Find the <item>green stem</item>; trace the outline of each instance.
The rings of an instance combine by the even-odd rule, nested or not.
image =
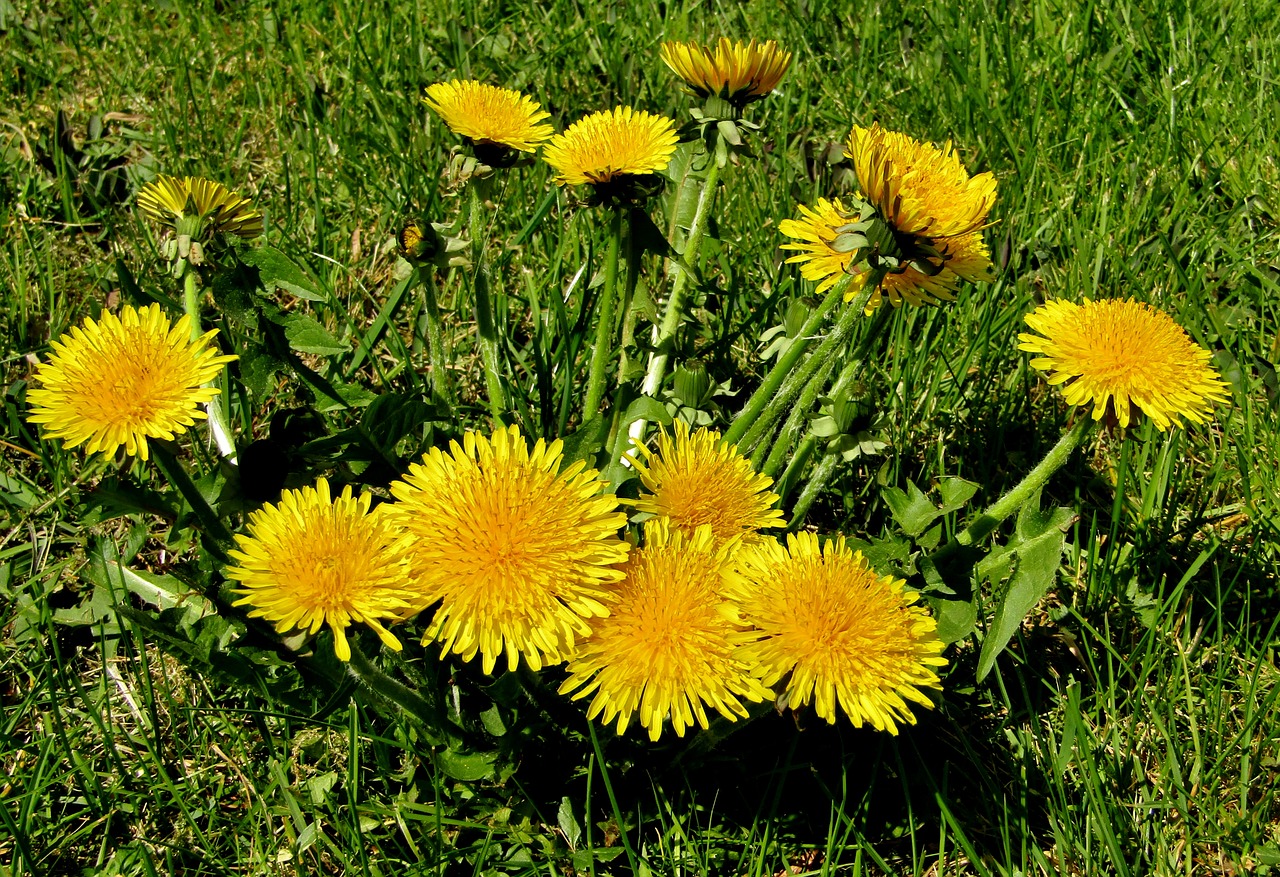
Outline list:
[[[213,540],[212,551],[221,558],[226,557],[222,544],[232,542],[232,535],[224,523],[214,511],[184,468],[167,448],[161,442],[152,442],[149,449],[150,455],[160,469],[183,497],[196,516],[204,533]]]
[[[884,322],[885,309],[881,309],[873,318],[874,322],[869,327],[861,345],[861,356],[847,363],[831,389],[830,396],[836,400],[848,390],[860,372],[870,338],[878,334]],[[803,467],[816,449],[818,438],[811,432],[806,435],[788,464],[775,489],[780,497],[780,501],[784,501],[791,491]],[[793,512],[791,526],[795,526],[804,516],[817,494],[825,485],[834,469],[834,462],[824,467],[827,457],[840,456],[828,447],[819,465],[819,469],[811,478]],[[826,473],[822,478],[817,477],[820,472]]]
[[[1094,423],[1087,414],[1081,416],[1079,421],[1059,439],[1037,466],[1007,493],[981,513],[965,530],[957,535],[940,553],[955,549],[951,545],[963,547],[971,546],[990,535],[1002,522],[1024,505],[1031,496],[1042,489],[1052,475],[1066,463],[1072,453],[1079,445]]]
[[[708,155],[708,168],[699,195],[681,258],[671,260],[673,273],[672,287],[660,325],[655,328],[653,339],[655,352],[651,354],[641,392],[645,396],[657,398],[666,374],[677,331],[683,320],[692,275],[690,270],[695,264],[709,221],[720,174],[720,167],[713,155]],[[645,419],[632,422],[629,432],[632,438],[642,442],[647,425]]]
[[[630,841],[623,815],[609,775],[607,765],[597,733],[594,721],[588,720],[587,724],[595,758],[598,765],[622,844],[627,856],[633,874],[641,873],[641,863]]]
[[[817,446],[818,437],[810,431],[804,438],[796,449],[783,473],[775,482],[773,489],[779,495],[778,507],[782,506],[793,489],[801,471],[811,458]]]
[[[605,265],[606,275],[600,301],[596,335],[589,367],[587,391],[583,411],[584,419],[588,419],[598,413],[604,394],[606,369],[613,350],[613,329],[620,246],[622,235],[623,211],[615,208],[611,216],[609,242]]]
[[[773,478],[782,467],[784,458],[797,438],[839,357],[838,353],[857,322],[862,308],[852,308],[843,314],[836,328],[809,360],[820,363],[818,370],[809,370],[810,376],[798,401],[794,406],[762,470]],[[831,396],[835,397],[848,388],[868,358],[870,346],[879,337],[893,309],[881,306],[871,318],[854,354],[849,360],[831,391]],[[767,409],[762,419],[769,419],[771,415]],[[750,435],[744,444],[750,447]]]
[[[237,453],[223,405],[227,388],[224,380],[217,381],[220,392],[218,396],[204,404],[209,431],[222,457],[235,462]],[[197,275],[193,266],[185,260],[179,259],[175,270],[180,271],[183,282],[183,303],[184,311],[189,318],[192,341],[196,341],[204,334],[200,314],[200,295],[197,283]],[[211,381],[204,386],[212,386],[215,382]]]
[[[831,352],[844,341],[862,316],[866,305],[875,287],[868,281],[842,313],[835,328],[825,338],[817,351],[804,362],[798,373],[793,374],[798,356],[794,357],[785,371],[779,375],[767,397],[762,398],[751,423],[742,431],[747,434],[731,442],[750,449],[767,433],[796,396],[810,384],[818,372],[825,370],[823,380],[829,372]],[[789,358],[797,346],[808,347],[814,332],[809,330],[809,324],[813,322],[812,317],[782,358]],[[748,412],[745,408],[730,428],[731,433],[745,420]],[[772,378],[783,364],[782,359],[766,379]],[[765,388],[763,384],[747,405],[752,404]],[[832,294],[841,288],[838,283]]]
[[[788,530],[794,530],[803,520],[817,497],[825,487],[834,473],[837,465],[841,458],[839,454],[827,451],[819,461],[813,475],[806,484],[793,507],[791,520],[788,525]]]
[[[816,310],[812,313],[786,351],[782,354],[725,433],[724,442],[736,446],[752,426],[799,361],[828,314],[841,300],[853,277],[847,276],[836,283]]]
[[[635,233],[636,224],[629,217],[625,233],[626,272],[623,287],[624,291],[622,299],[622,331],[619,356],[618,378],[617,383],[621,386],[629,367],[628,349],[634,345],[634,333],[636,314],[632,307],[635,290],[638,283],[641,264],[642,248],[637,245]]]
[[[419,265],[416,271],[422,290],[424,309],[424,319],[428,348],[428,358],[431,369],[431,382],[433,393],[439,398],[451,404],[453,400],[447,371],[448,355],[444,340],[440,311],[437,300],[433,265]]]
[[[416,718],[428,728],[433,729],[442,727],[439,708],[421,695],[383,672],[355,645],[351,644],[350,667],[357,679],[377,695],[394,704],[410,715]],[[437,745],[444,742],[443,738],[430,733],[432,745]]]
[[[473,293],[479,345],[484,369],[489,408],[494,428],[500,427],[504,422],[505,409],[504,402],[505,398],[501,382],[500,351],[493,316],[493,312],[484,260],[486,245],[483,235],[481,180],[473,179],[469,186],[470,198],[469,232],[471,239],[471,254],[473,262]]]
[[[184,260],[180,260],[179,267],[183,282],[183,304],[185,313],[190,319],[191,340],[196,341],[203,335],[200,314],[200,299],[196,273],[192,266]]]

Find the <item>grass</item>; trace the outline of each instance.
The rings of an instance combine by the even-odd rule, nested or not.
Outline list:
[[[1276,15],[1270,4],[1025,2],[921,5],[578,3],[447,5],[115,2],[50,8],[0,2],[0,356],[5,386],[0,476],[0,765],[0,874],[1054,874],[1267,874],[1280,863],[1280,673],[1277,669],[1277,363],[1280,359]],[[393,237],[406,214],[450,222],[466,208],[439,181],[455,139],[419,102],[426,84],[467,75],[537,95],[561,128],[587,112],[625,102],[682,119],[687,101],[656,57],[660,40],[723,34],[779,39],[797,58],[779,92],[757,106],[765,128],[754,158],[728,170],[681,355],[738,392],[761,379],[760,337],[809,291],[777,251],[777,222],[848,179],[825,154],[856,120],[958,145],[970,170],[994,170],[1002,185],[990,236],[999,278],[943,308],[898,312],[858,393],[885,451],[845,463],[808,518],[825,530],[877,537],[892,526],[882,490],[956,474],[982,485],[977,501],[996,499],[1058,439],[1065,407],[1014,348],[1023,315],[1042,298],[1135,296],[1164,308],[1213,354],[1234,395],[1208,428],[1096,436],[1048,486],[1053,500],[1077,511],[1056,586],[1022,626],[990,677],[975,685],[976,639],[953,646],[941,703],[898,738],[769,713],[720,739],[647,744],[603,732],[593,748],[580,710],[466,666],[409,660],[395,672],[439,681],[467,715],[496,719],[495,753],[459,754],[431,742],[417,723],[388,712],[323,661],[295,663],[259,630],[232,653],[217,626],[188,623],[196,651],[170,637],[185,608],[160,616],[130,591],[112,560],[207,587],[209,571],[172,501],[140,466],[125,472],[42,440],[24,420],[26,379],[51,340],[110,300],[176,300],[155,233],[130,206],[136,186],[155,172],[203,174],[253,194],[268,216],[268,242],[301,263],[317,300],[279,299],[291,313],[309,313],[339,342],[336,354],[245,358],[235,410],[242,435],[264,438],[275,410],[311,408],[325,435],[360,429],[366,407],[337,405],[364,387],[422,399],[424,353],[413,345],[419,302],[396,265]],[[503,178],[489,238],[502,282],[495,292],[512,411],[530,433],[557,437],[577,430],[604,242],[600,220],[535,166]],[[462,405],[455,423],[415,423],[390,447],[347,439],[300,477],[334,465],[375,481],[374,460],[402,460],[487,417],[466,282],[455,269],[439,285]],[[215,325],[239,340],[254,330],[223,301]],[[723,423],[743,395],[714,397],[704,410]],[[660,266],[650,257],[643,284],[660,293]]]

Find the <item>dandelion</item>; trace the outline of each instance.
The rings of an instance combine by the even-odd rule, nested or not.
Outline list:
[[[594,623],[591,634],[569,660],[569,677],[559,690],[577,700],[593,694],[587,717],[611,724],[622,734],[635,714],[653,741],[658,740],[667,719],[679,737],[695,724],[708,727],[707,706],[731,721],[748,715],[741,699],[757,702],[772,696],[733,655],[755,635],[735,619],[722,594],[722,581],[731,568],[735,544],[718,543],[707,525],[688,537],[662,519],[651,519],[644,527],[645,547],[633,551],[622,568],[625,578],[616,586],[617,600],[609,616]]]
[[[425,635],[468,661],[480,654],[484,673],[491,673],[499,657],[505,655],[508,668],[514,671],[522,655],[533,670],[562,661],[577,639],[590,632],[589,619],[605,616],[613,596],[609,585],[622,577],[615,565],[624,560],[629,546],[616,535],[627,519],[595,471],[576,461],[561,472],[562,443],[538,440],[532,449],[515,427],[498,429],[489,439],[468,430],[461,445],[453,441],[447,454],[434,448],[390,489],[398,501],[387,511],[415,539],[414,572],[422,606],[441,601]]]
[[[798,253],[787,261],[799,264],[802,276],[819,284],[818,291],[826,291],[844,275],[852,275],[845,300],[855,299],[872,276],[879,278],[865,308],[870,313],[886,298],[895,307],[933,305],[953,299],[962,280],[989,282],[995,274],[981,230],[995,199],[996,182],[990,173],[969,177],[950,143],[942,149],[895,132],[887,132],[874,125],[869,129],[854,127],[845,150],[852,160],[862,193],[853,197],[857,203],[848,208],[838,200],[819,199],[815,210],[801,204],[799,219],[781,221],[779,231],[794,241],[781,246]]]
[[[157,221],[174,228],[177,233],[199,241],[206,234],[224,233],[247,239],[256,237],[263,233],[263,217],[250,200],[216,182],[199,177],[188,176],[181,178],[161,175],[141,188],[137,201],[140,209]]]
[[[469,80],[457,80],[429,85],[424,102],[439,115],[452,131],[470,141],[479,153],[502,153],[508,150],[532,153],[553,134],[553,127],[545,121],[551,117],[537,102],[519,92]]]
[[[656,452],[640,444],[636,455],[628,455],[648,493],[633,501],[637,510],[669,519],[671,527],[691,537],[701,526],[709,526],[715,538],[720,541],[751,536],[760,530],[780,526],[783,522],[781,510],[771,508],[779,499],[770,489],[774,480],[754,471],[749,460],[721,439],[721,433],[703,428],[691,432],[687,423],[676,420],[673,436],[664,430],[658,435]]]
[[[846,154],[851,159],[860,187],[866,198],[897,234],[929,239],[953,238],[975,233],[982,228],[995,201],[997,184],[992,174],[985,173],[970,177],[950,142],[940,149],[931,143],[917,141],[905,134],[887,131],[874,124],[870,128],[854,127],[846,144]]]
[[[922,689],[941,687],[935,668],[945,665],[934,619],[917,602],[917,593],[905,590],[902,581],[880,576],[839,538],[821,544],[814,533],[789,534],[785,547],[774,539],[744,547],[738,556],[738,571],[727,593],[739,608],[742,620],[757,628],[760,638],[741,647],[739,654],[766,687],[787,680],[783,700],[794,709],[813,701],[817,715],[834,724],[837,704],[856,727],[865,724],[896,734],[898,722],[915,723],[909,702],[932,708]]]
[[[594,113],[571,125],[564,133],[554,136],[543,150],[542,158],[557,171],[556,183],[562,185],[626,183],[627,179],[656,173],[667,167],[678,141],[672,119],[619,106],[612,111]]]
[[[212,344],[216,329],[194,339],[186,315],[173,326],[158,304],[139,309],[125,305],[119,316],[104,311],[97,321],[89,318],[52,343],[53,353],[36,374],[41,386],[27,392],[33,410],[27,419],[44,427],[45,436],[61,439],[68,448],[86,444],[86,452],[114,454],[122,446],[127,454],[148,460],[148,438],[170,440],[207,415],[199,407],[219,394],[218,388],[201,386],[220,372],[224,364],[238,358],[233,355],[220,355]]]
[[[1132,407],[1144,412],[1161,431],[1184,420],[1201,424],[1210,417],[1210,404],[1228,400],[1227,387],[1210,364],[1211,354],[1194,343],[1171,317],[1148,304],[1127,300],[1092,301],[1085,297],[1083,305],[1061,300],[1049,301],[1024,318],[1037,334],[1021,333],[1019,349],[1041,355],[1029,364],[1048,373],[1049,384],[1062,386],[1067,403],[1073,405],[1093,404],[1092,419],[1101,420],[1110,408],[1122,427],[1127,427],[1133,416]]]
[[[660,49],[660,58],[701,97],[719,97],[740,109],[749,103],[764,98],[774,90],[789,68],[793,54],[783,51],[773,39],[763,43],[734,41],[722,37],[714,48],[696,43],[663,42]]]
[[[322,477],[314,487],[284,491],[278,504],[266,506],[250,515],[247,534],[236,534],[239,549],[228,552],[237,565],[226,570],[226,575],[244,586],[234,592],[243,596],[232,605],[251,605],[250,616],[267,619],[281,635],[296,628],[314,635],[325,625],[333,632],[337,658],[349,662],[352,653],[345,631],[352,622],[368,625],[389,648],[400,652],[401,644],[381,623],[399,618],[415,596],[408,579],[408,540],[379,512],[370,513],[371,494],[353,495],[350,485],[333,501],[328,482]]]

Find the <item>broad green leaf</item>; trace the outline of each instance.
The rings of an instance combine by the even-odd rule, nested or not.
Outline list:
[[[931,597],[929,601],[938,624],[937,633],[943,643],[948,644],[958,641],[968,636],[976,627],[977,611],[976,604],[972,600]]]
[[[581,828],[573,813],[572,804],[568,796],[561,799],[557,814],[557,824],[570,848],[575,848],[581,837]]]
[[[904,533],[913,537],[919,536],[942,513],[914,483],[908,482],[909,494],[896,487],[887,487],[882,494],[895,520]]]
[[[305,314],[293,314],[284,322],[285,334],[292,349],[299,352],[320,355],[332,355],[349,351],[349,344],[335,337],[312,316]]]
[[[592,460],[603,445],[605,438],[606,422],[602,415],[597,414],[584,422],[578,430],[563,438],[563,459],[565,465],[582,460]]]
[[[1065,540],[1065,530],[1075,517],[1069,509],[1053,508],[1042,511],[1039,507],[1040,496],[1037,491],[1020,510],[1014,540],[1000,559],[988,558],[977,566],[988,576],[1003,568],[1011,572],[1008,588],[996,609],[995,617],[986,633],[979,656],[976,678],[981,682],[994,666],[995,662],[1027,615],[1054,583],[1061,561]]]
[[[437,762],[441,770],[451,778],[465,782],[474,782],[494,775],[497,752],[471,753],[460,753],[446,748],[437,754]]]
[[[938,492],[942,500],[941,513],[947,513],[958,510],[966,505],[975,494],[979,488],[978,484],[956,476],[944,476],[939,479],[938,486]]]
[[[260,281],[263,288],[269,291],[279,288],[298,298],[313,301],[327,301],[327,296],[322,293],[315,282],[283,252],[271,246],[261,246],[245,250],[241,257],[244,262],[259,269]]]

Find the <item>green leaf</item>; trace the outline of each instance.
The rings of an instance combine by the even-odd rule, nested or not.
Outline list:
[[[332,355],[347,352],[350,348],[349,344],[336,338],[312,316],[305,314],[293,314],[284,321],[285,334],[292,349],[298,352],[320,355]]]
[[[887,487],[882,494],[891,511],[892,516],[904,533],[912,537],[920,536],[934,520],[943,514],[914,483],[908,482],[909,494],[896,487]]]
[[[557,824],[570,848],[576,847],[582,835],[581,828],[574,815],[571,800],[566,796],[561,799],[557,814]]]
[[[267,245],[245,250],[241,258],[245,263],[258,268],[261,285],[269,291],[279,288],[298,298],[313,301],[327,301],[328,297],[319,290],[317,284],[307,276],[303,270],[278,249]]]
[[[491,777],[495,775],[496,752],[472,753],[461,753],[447,749],[437,753],[437,762],[440,769],[451,778],[465,782],[472,782]]]
[[[929,601],[938,625],[937,634],[944,644],[950,644],[966,637],[976,628],[977,608],[974,600],[950,599],[942,597],[930,597]]]
[[[942,500],[942,507],[940,511],[945,514],[963,508],[976,493],[979,488],[978,484],[956,476],[944,476],[939,479],[938,486],[938,492]]]
[[[574,462],[593,459],[603,445],[606,438],[607,421],[598,414],[585,421],[578,430],[562,439],[564,466]]]
[[[1053,585],[1060,565],[1065,541],[1065,531],[1075,517],[1070,509],[1054,508],[1042,511],[1039,507],[1040,496],[1037,491],[1019,511],[1014,540],[1002,554],[1007,558],[1011,576],[1007,590],[997,607],[994,619],[988,629],[980,651],[976,677],[979,682],[991,671],[999,654],[1003,651],[1023,620]],[[1004,558],[989,557],[977,566],[984,573],[991,574],[1005,565]]]

